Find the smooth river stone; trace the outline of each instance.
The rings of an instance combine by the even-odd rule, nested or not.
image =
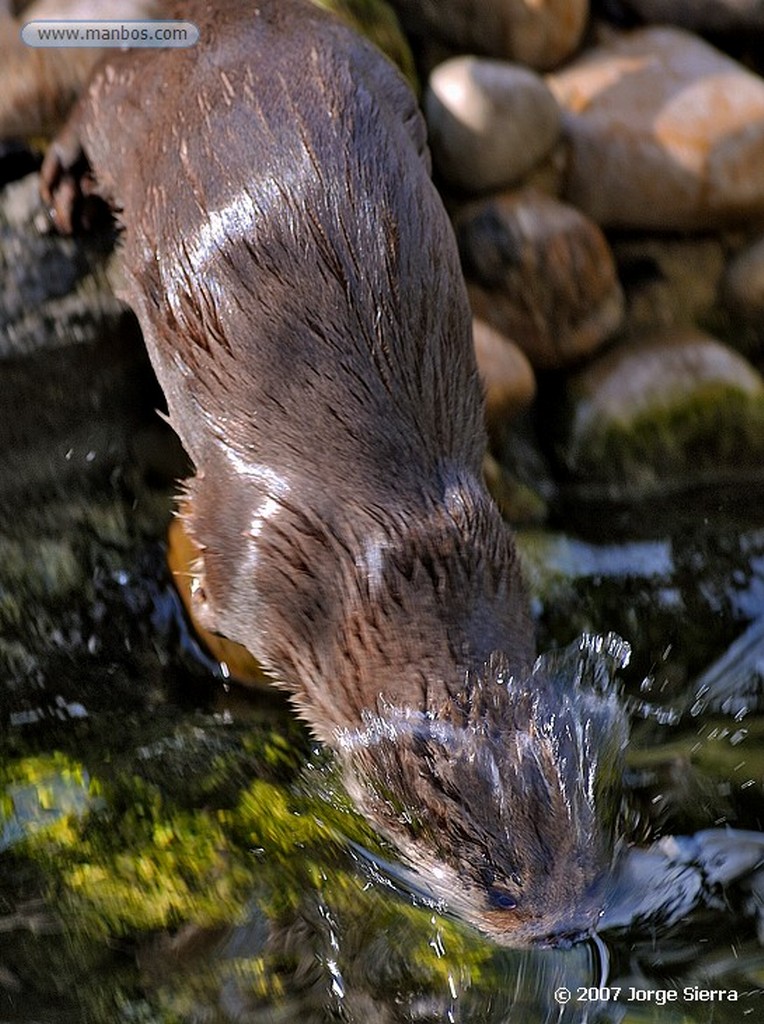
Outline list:
[[[536,393],[536,382],[533,370],[526,356],[516,344],[483,321],[475,318],[473,322],[473,336],[479,374],[485,391],[486,416],[489,432],[499,429],[502,425],[527,409],[532,403]]]
[[[724,302],[733,313],[758,324],[764,331],[764,236],[736,254],[727,266],[722,283],[722,294]]]
[[[516,183],[552,150],[560,135],[560,111],[557,102],[543,79],[530,70],[505,62],[462,55],[444,62],[431,72],[424,103],[434,164],[444,180],[462,190],[473,193],[506,187]]]
[[[726,226],[764,213],[764,81],[698,38],[680,29],[662,27],[615,35],[610,41],[589,51],[560,72],[547,79],[563,110],[563,131],[572,146],[565,197],[603,226],[676,230]]]

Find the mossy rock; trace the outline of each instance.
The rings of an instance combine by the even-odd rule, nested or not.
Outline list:
[[[572,378],[568,386],[565,435],[558,452],[571,479],[614,497],[642,498],[652,493],[680,490],[701,484],[722,484],[744,479],[759,472],[764,454],[764,382],[758,372],[740,355],[714,339],[697,331],[684,331],[640,338],[619,346]]]

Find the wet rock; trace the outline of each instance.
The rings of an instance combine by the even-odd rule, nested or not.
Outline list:
[[[516,342],[536,368],[564,367],[597,349],[620,324],[624,304],[610,248],[600,230],[576,209],[532,190],[499,195],[467,205],[456,217],[455,227],[474,314]]]
[[[563,109],[563,130],[571,145],[569,172],[565,197],[602,225],[658,229],[706,229],[764,214],[764,179],[760,172],[764,155],[764,81],[693,35],[675,28],[653,28],[617,35],[547,80]]]
[[[0,519],[24,496],[42,491],[49,495],[69,481],[107,478],[133,452],[142,447],[157,423],[153,410],[162,401],[134,320],[114,295],[107,280],[106,261],[112,239],[105,237],[82,242],[39,231],[40,209],[36,174],[5,187],[0,196],[0,373],[2,380],[0,419]]]
[[[502,425],[529,407],[533,401],[536,391],[536,384],[534,372],[525,354],[510,340],[482,320],[473,319],[473,336],[479,372],[485,391],[486,415],[489,431]]]
[[[105,237],[92,240],[85,244],[49,232],[39,198],[38,178],[36,173],[10,185],[0,193],[0,359],[25,355],[44,349],[97,341],[105,331],[117,330],[125,316],[124,306],[115,298],[108,284],[105,266],[111,240]]]
[[[709,711],[732,716],[737,721],[750,714],[764,712],[764,618],[759,617],[728,647],[724,654],[705,670],[696,680],[685,710],[694,717]]]
[[[565,442],[560,449],[564,463],[573,476],[599,486],[614,496],[643,496],[652,490],[730,481],[759,463],[764,453],[764,382],[758,372],[740,355],[713,338],[698,331],[685,330],[646,335],[619,345],[576,375],[568,383],[570,415]]]
[[[439,65],[431,74],[424,102],[434,163],[438,171],[449,184],[472,193],[505,187],[516,183],[551,151],[560,134],[560,112],[556,101],[543,80],[532,71],[504,62],[465,56],[451,59]]]
[[[609,905],[601,926],[604,930],[636,927],[644,931],[647,925],[660,923],[663,928],[684,921],[701,906],[719,911],[733,903],[737,906],[741,903],[740,895],[760,889],[761,881],[758,873],[764,854],[764,837],[761,833],[728,828],[703,830],[692,836],[665,836],[648,848],[629,850],[610,884]],[[745,913],[756,918],[761,916],[761,908],[754,899],[745,902]]]
[[[717,32],[760,31],[764,28],[764,7],[759,0],[626,0],[628,8],[648,22],[669,23],[700,32]]]
[[[495,458],[487,452],[483,461],[483,471],[487,487],[505,519],[516,526],[520,524],[526,525],[543,523],[548,514],[548,507],[542,495],[536,490],[519,479],[510,472]]]
[[[413,35],[442,40],[458,52],[476,53],[517,61],[536,69],[545,70],[555,67],[568,57],[578,46],[588,21],[589,0],[536,0],[532,4],[525,0],[393,0],[393,5],[399,12],[404,25]]]

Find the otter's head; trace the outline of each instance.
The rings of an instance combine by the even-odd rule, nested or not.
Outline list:
[[[620,805],[622,762],[627,733],[625,716],[610,682],[610,674],[591,647],[539,660],[529,679],[511,679],[501,656],[495,656],[467,684],[461,697],[437,714],[388,707],[366,717],[365,728],[341,734],[347,784],[361,809],[396,845],[413,870],[409,885],[505,945],[564,944],[593,932],[601,913],[603,886],[615,855],[615,834]]]

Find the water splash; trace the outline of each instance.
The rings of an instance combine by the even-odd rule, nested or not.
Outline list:
[[[764,617],[759,617],[730,646],[727,651],[697,678],[694,688],[694,695],[687,710],[693,718],[710,711],[715,711],[730,715],[738,722],[750,713],[760,711],[764,705]]]

